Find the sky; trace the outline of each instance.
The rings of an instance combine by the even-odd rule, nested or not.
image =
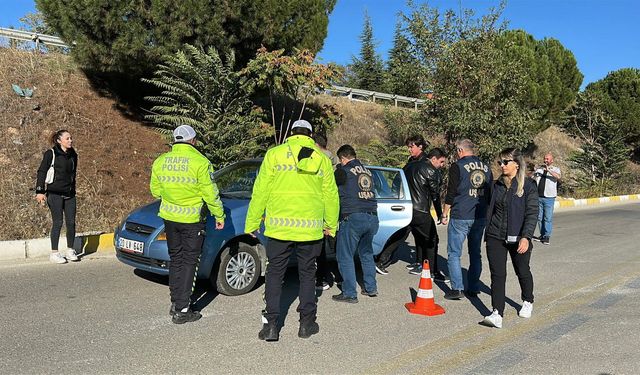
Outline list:
[[[589,83],[604,78],[609,72],[628,67],[640,68],[640,0],[508,0],[503,16],[508,23],[508,29],[522,29],[534,36],[537,40],[549,37],[557,39],[568,49],[572,51],[577,61],[578,67],[584,76],[582,89]],[[374,36],[378,43],[377,51],[384,59],[392,46],[393,36],[398,13],[409,11],[405,0],[338,0],[330,19],[328,34],[323,48],[319,54],[323,62],[350,63],[353,56],[358,54],[361,45],[359,39],[363,26],[364,14],[365,10],[371,18]],[[499,0],[432,0],[427,3],[442,10],[451,9],[458,11],[459,7],[473,9],[477,14],[486,14],[488,9],[499,5]],[[413,0],[418,5],[426,2],[421,0]]]
[[[626,67],[640,68],[640,0],[509,0],[503,16],[509,23],[509,29],[523,29],[538,39],[549,37],[555,38],[574,53],[580,70],[584,76],[583,88],[589,83],[604,78],[609,72]],[[327,38],[319,56],[323,62],[349,63],[354,55],[359,54],[360,44],[359,37],[362,31],[364,11],[368,13],[371,19],[378,52],[384,59],[392,45],[393,35],[398,13],[409,11],[405,0],[339,0],[330,18]],[[34,0],[0,0],[0,27],[19,26],[19,18],[35,9]],[[447,9],[472,8],[479,14],[486,14],[488,7],[499,5],[499,0],[432,0],[427,3],[443,10]],[[413,0],[417,4],[423,4],[425,0]]]

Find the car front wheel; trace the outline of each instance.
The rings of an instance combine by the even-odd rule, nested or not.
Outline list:
[[[252,290],[256,285],[261,274],[261,265],[259,256],[255,248],[245,243],[239,243],[224,249],[221,255],[217,275],[215,281],[215,285],[218,291],[223,294],[233,296],[245,294]]]

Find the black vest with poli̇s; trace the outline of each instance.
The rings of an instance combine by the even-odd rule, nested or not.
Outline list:
[[[345,165],[337,165],[346,173],[346,179],[344,184],[338,186],[340,201],[340,214],[345,215],[353,213],[375,213],[377,209],[377,202],[374,191],[374,182],[371,171],[364,167],[358,159],[353,159]]]
[[[472,220],[486,217],[486,213],[492,177],[490,168],[476,156],[466,156],[456,162],[459,168],[460,173],[460,177],[456,195],[453,202],[450,215],[451,219],[457,219]]]

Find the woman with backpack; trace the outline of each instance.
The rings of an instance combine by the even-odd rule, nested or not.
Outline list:
[[[77,154],[74,149],[71,134],[66,130],[62,129],[52,134],[51,139],[52,148],[45,152],[37,173],[36,194],[35,200],[43,206],[46,202],[51,212],[52,220],[50,262],[60,264],[70,261],[78,261],[79,259],[73,248],[75,237],[76,197],[76,186]],[[66,224],[66,249],[62,254],[58,249],[58,244],[63,221],[63,217]]]

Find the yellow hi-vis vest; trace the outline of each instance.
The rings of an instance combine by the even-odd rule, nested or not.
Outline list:
[[[151,194],[156,198],[162,199],[158,216],[170,221],[181,223],[196,223],[201,221],[203,205],[207,204],[209,210],[218,222],[224,222],[225,216],[223,206],[219,196],[218,189],[212,178],[214,170],[209,160],[190,144],[184,143],[175,143],[171,151],[159,156],[153,163],[150,184]]]
[[[323,229],[327,229],[335,237],[339,211],[339,198],[331,161],[315,144],[311,138],[303,135],[295,135],[288,138],[285,143],[274,147],[267,151],[255,182],[245,224],[245,232],[250,233],[259,229],[264,214],[265,236],[281,240],[299,242],[323,239]],[[309,157],[298,160],[298,156],[303,146],[314,150]]]

